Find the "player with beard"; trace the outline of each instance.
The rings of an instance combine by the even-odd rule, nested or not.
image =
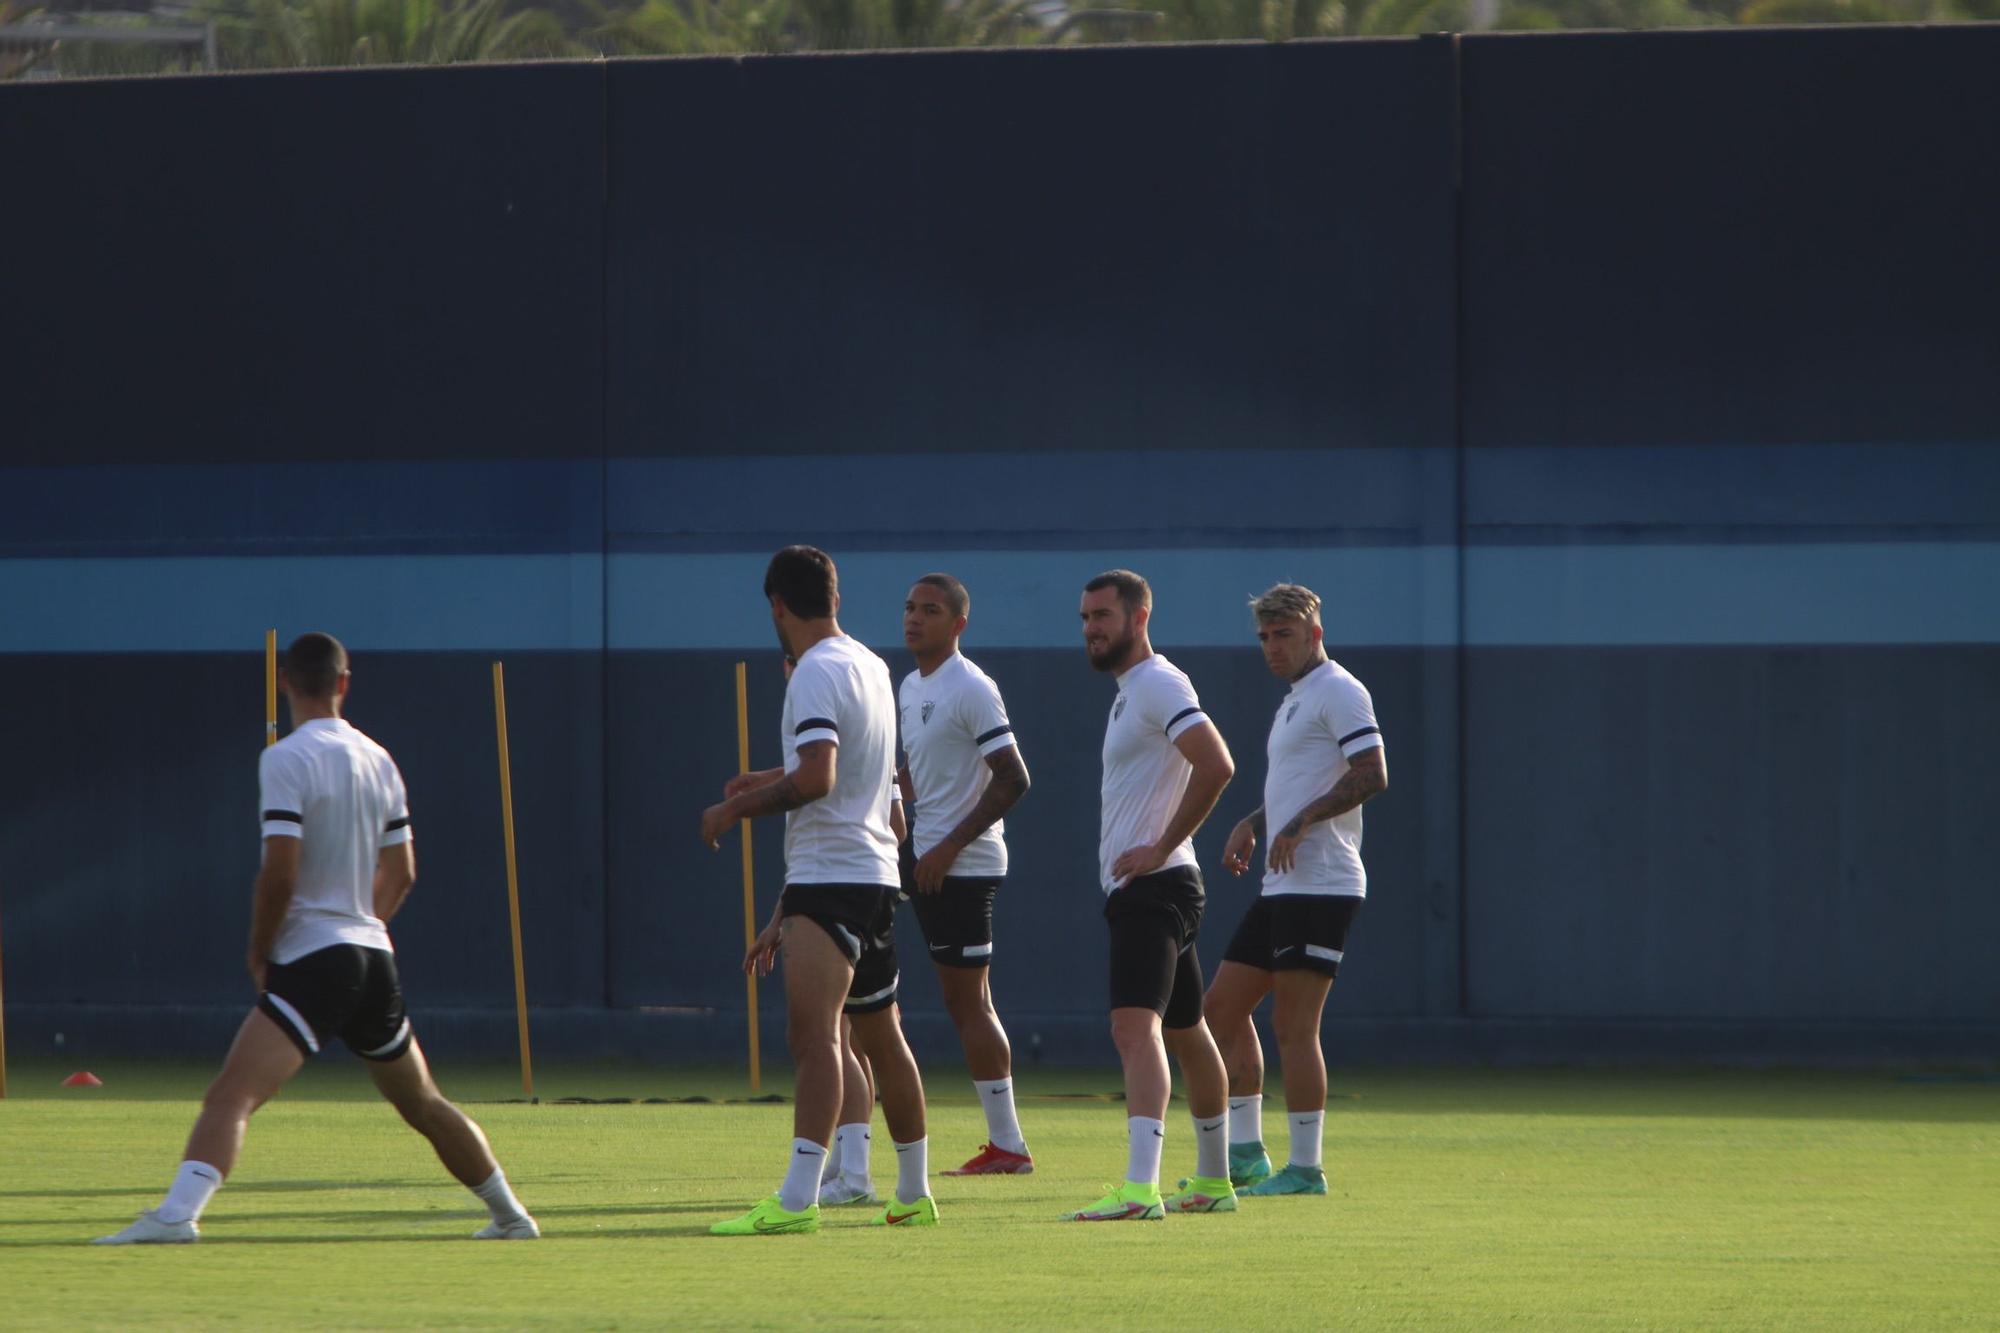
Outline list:
[[[703,811],[699,836],[712,849],[742,819],[785,813],[786,884],[773,917],[745,956],[744,967],[766,974],[783,950],[788,1042],[797,1070],[793,1139],[783,1186],[742,1216],[711,1226],[714,1234],[743,1235],[817,1231],[820,1225],[818,1191],[843,1104],[842,1015],[850,1017],[854,1046],[870,1061],[899,1161],[895,1196],[875,1220],[877,1225],[936,1226],[937,1211],[928,1189],[925,1108],[921,1077],[899,1026],[892,918],[898,881],[891,797],[895,764],[894,696],[887,665],[840,629],[837,573],[830,557],[809,545],[779,550],[767,568],[764,589],[781,646],[796,662],[786,686],[782,731],[787,749],[784,767],[734,777],[724,786],[724,800]]]
[[[1233,775],[1234,765],[1222,736],[1203,711],[1189,678],[1152,648],[1148,636],[1153,601],[1147,581],[1133,572],[1113,569],[1087,582],[1079,608],[1090,665],[1118,680],[1103,745],[1099,869],[1110,942],[1109,997],[1113,1038],[1123,1066],[1128,1122],[1128,1168],[1123,1186],[1069,1217],[1079,1221],[1156,1220],[1167,1212],[1234,1211],[1237,1205],[1227,1163],[1227,1077],[1221,1055],[1203,1019],[1201,969],[1195,945],[1204,906],[1203,886],[1190,841]],[[1171,1077],[1167,1056],[1170,1049],[1181,1066],[1196,1131],[1198,1169],[1176,1195],[1163,1200],[1158,1184]]]

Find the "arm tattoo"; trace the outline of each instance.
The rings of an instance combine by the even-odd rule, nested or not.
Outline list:
[[[788,774],[777,781],[755,789],[742,797],[741,818],[750,819],[797,810],[809,803],[799,790],[792,775]]]
[[[1386,788],[1385,776],[1378,751],[1373,752],[1376,758],[1350,767],[1329,791],[1306,806],[1279,831],[1279,837],[1296,838],[1311,824],[1335,817],[1356,808],[1368,799]]]
[[[1261,842],[1267,840],[1267,828],[1264,808],[1261,805],[1244,818],[1251,826],[1255,837]]]
[[[1017,747],[1010,746],[993,754],[989,760],[991,779],[975,805],[945,839],[960,848],[967,846],[1002,817],[1029,790],[1029,778]]]

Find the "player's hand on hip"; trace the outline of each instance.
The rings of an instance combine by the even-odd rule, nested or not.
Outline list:
[[[914,885],[918,892],[932,894],[940,891],[946,874],[956,858],[956,851],[947,843],[940,843],[916,861],[913,874]]]
[[[738,818],[725,801],[704,809],[701,820],[701,836],[703,843],[712,850],[718,848],[720,839],[738,822]]]
[[[1249,820],[1244,820],[1235,825],[1226,843],[1222,856],[1222,866],[1232,874],[1241,875],[1247,871],[1257,842],[1255,831]]]
[[[1128,849],[1113,862],[1112,871],[1114,879],[1127,880],[1148,874],[1160,868],[1166,860],[1166,852],[1151,843]]]

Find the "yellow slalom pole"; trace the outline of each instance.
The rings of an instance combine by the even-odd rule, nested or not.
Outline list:
[[[265,642],[265,695],[266,713],[265,746],[269,747],[277,743],[277,630],[273,628],[266,631]]]
[[[754,942],[757,934],[755,916],[752,834],[751,820],[741,821],[743,913],[746,951]],[[753,969],[746,973],[750,1083],[752,1094],[761,1093],[761,1071],[757,979]],[[735,664],[739,773],[749,773],[749,747],[746,662],[740,661]]]
[[[0,976],[0,1101],[7,1097],[7,1088],[4,1005],[4,978]]]
[[[502,662],[494,661],[492,666],[507,882],[512,943],[519,1042],[524,1095],[535,1101],[530,1049],[513,812],[511,796],[511,777]]]

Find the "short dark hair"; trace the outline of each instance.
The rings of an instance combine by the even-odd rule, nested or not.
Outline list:
[[[917,584],[935,587],[942,593],[947,608],[955,618],[967,616],[969,612],[969,594],[961,581],[948,573],[935,572],[922,575],[916,580]]]
[[[838,591],[837,571],[830,555],[810,545],[792,545],[778,551],[770,560],[763,587],[767,598],[775,597],[795,616],[806,620],[826,618],[834,614],[834,600]]]
[[[1083,590],[1087,593],[1109,587],[1117,589],[1119,599],[1128,615],[1136,613],[1140,608],[1150,608],[1152,604],[1151,590],[1147,580],[1137,573],[1123,569],[1114,569],[1099,574],[1087,582]]]
[[[349,670],[349,659],[344,646],[332,635],[321,632],[309,632],[299,636],[288,646],[285,659],[286,674],[291,687],[299,694],[312,699],[327,699],[334,695],[339,678]]]

